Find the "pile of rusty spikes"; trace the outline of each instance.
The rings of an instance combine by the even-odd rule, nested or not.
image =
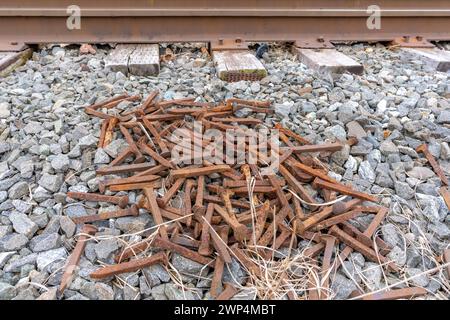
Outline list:
[[[95,234],[97,229],[92,223],[113,218],[139,215],[139,209],[145,209],[145,214],[150,214],[158,227],[156,234],[126,248],[116,258],[117,264],[100,268],[91,274],[92,279],[101,279],[140,269],[155,264],[168,264],[168,255],[173,252],[214,269],[210,296],[219,299],[230,299],[238,290],[232,283],[222,283],[224,267],[235,258],[252,277],[260,277],[262,271],[252,256],[252,252],[266,259],[273,259],[273,252],[286,247],[295,248],[299,240],[307,240],[312,244],[304,253],[305,259],[319,262],[321,288],[317,288],[313,278],[306,297],[292,289],[286,289],[288,298],[328,299],[329,277],[353,251],[358,251],[368,259],[384,265],[391,271],[399,271],[398,267],[384,256],[391,250],[384,241],[374,235],[389,210],[376,204],[380,202],[379,198],[356,190],[330,177],[322,160],[343,147],[343,143],[354,144],[357,139],[316,145],[278,123],[273,126],[279,133],[279,170],[277,175],[262,175],[263,161],[259,156],[257,164],[214,164],[205,160],[199,165],[177,165],[171,160],[171,150],[176,146],[170,135],[178,128],[184,128],[191,137],[195,135],[191,124],[193,120],[200,121],[205,129],[212,128],[222,131],[244,127],[254,128],[265,124],[256,117],[239,118],[233,116],[236,111],[243,108],[260,115],[273,113],[269,102],[229,99],[222,105],[196,102],[192,99],[158,101],[158,92],[153,92],[139,106],[120,112],[114,109],[123,101],[136,102],[142,99],[138,96],[123,95],[85,108],[87,114],[103,119],[98,147],[104,148],[111,143],[116,132],[122,134],[129,145],[108,166],[98,169],[97,174],[103,176],[123,174],[127,177],[102,180],[99,185],[100,194],[69,193],[68,197],[79,200],[109,202],[122,207],[117,211],[75,218],[74,222],[83,226],[83,232],[67,264],[60,291],[66,288],[81,255],[89,235]],[[143,192],[137,203],[128,207],[128,197],[103,195],[108,190],[112,192],[136,191]],[[353,218],[368,214],[374,217],[367,229],[362,231],[349,222]],[[390,295],[406,297],[426,293],[417,288],[398,293],[390,291]],[[173,199],[181,195],[183,205],[175,206]],[[339,242],[345,246],[342,251],[337,250]],[[159,189],[166,190],[161,197],[158,193]],[[375,299],[389,298],[382,294]]]

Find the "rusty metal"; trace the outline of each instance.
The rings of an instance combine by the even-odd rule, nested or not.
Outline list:
[[[229,265],[232,261],[231,256],[226,245],[228,240],[228,235],[229,227],[227,226],[223,226],[218,229],[219,230],[210,229],[211,238],[213,243],[214,247],[222,260]]]
[[[156,224],[159,225],[159,232],[161,236],[164,240],[168,240],[167,230],[165,225],[163,225],[164,221],[161,214],[160,209],[156,200],[155,192],[153,187],[147,187],[149,188],[144,188],[144,193],[148,201],[148,202],[150,209],[152,215]]]
[[[374,250],[367,246],[362,243],[356,239],[350,236],[342,230],[336,226],[333,226],[330,230],[331,234],[337,237],[337,238],[348,246],[359,252],[372,261],[379,263],[386,263],[389,268],[395,272],[399,272],[399,268],[392,262],[389,262],[385,257],[380,254],[377,254]]]
[[[38,3],[28,0],[15,1],[7,0],[2,2],[0,10],[0,42],[7,44],[14,42],[31,44],[40,43],[144,43],[198,41],[241,38],[247,41],[291,41],[321,38],[331,41],[389,41],[401,36],[421,36],[430,40],[450,40],[450,28],[448,3],[444,0],[419,1],[381,0],[376,3],[380,8],[383,28],[371,30],[367,28],[367,20],[370,15],[366,9],[374,3],[369,0],[358,1],[354,0],[339,1],[325,0],[318,1],[308,0],[281,0],[276,3],[266,0],[256,2],[247,0],[211,1],[206,5],[201,1],[166,0],[121,2],[79,0],[76,4],[82,8],[82,28],[78,30],[69,30],[66,25],[68,15],[67,7],[73,3],[66,1],[45,0]]]
[[[345,195],[347,195],[367,201],[374,202],[376,203],[380,201],[377,197],[364,193],[355,190],[347,186],[341,184],[331,183],[323,180],[319,178],[316,178],[313,183],[313,187],[317,189],[318,188],[323,188],[335,191]]]
[[[97,227],[90,225],[84,225],[81,232],[82,233],[77,240],[77,244],[70,255],[66,263],[64,268],[64,272],[62,276],[60,285],[58,290],[61,295],[70,284],[74,272],[80,260],[89,239],[89,235],[94,235],[97,231]]]
[[[166,192],[162,198],[157,199],[157,201],[158,205],[162,208],[164,208],[178,191],[179,191],[181,186],[182,186],[185,181],[185,178],[181,178],[177,179],[167,192]]]
[[[143,143],[140,143],[138,144],[141,151],[149,155],[153,159],[157,162],[164,166],[168,168],[174,169],[175,168],[174,164],[170,161],[169,161],[155,151],[147,144]]]
[[[203,256],[210,256],[212,253],[212,249],[210,243],[211,236],[210,232],[210,228],[209,226],[211,223],[212,216],[214,212],[214,204],[209,202],[206,213],[204,217],[205,221],[198,221],[202,223],[201,243],[198,252]]]
[[[103,193],[105,192],[107,187],[113,186],[116,185],[121,185],[131,183],[153,182],[154,181],[159,179],[162,177],[155,175],[145,175],[143,176],[133,176],[128,178],[114,179],[103,181],[99,181],[98,185],[99,187],[99,191]]]
[[[305,201],[309,203],[315,203],[315,201],[302,185],[283,165],[279,165],[279,171],[291,188]],[[312,210],[313,210],[318,207],[315,206],[310,206]]]
[[[441,180],[444,185],[448,186],[449,184],[448,180],[445,174],[440,166],[434,157],[429,150],[426,144],[422,144],[416,148],[416,152],[423,153],[435,172]]]
[[[303,164],[299,162],[294,162],[293,166],[294,165],[297,168],[305,172],[310,175],[321,179],[328,182],[333,183],[338,183],[336,180],[330,177],[325,173],[321,170],[315,169]]]
[[[225,283],[224,285],[224,289],[216,298],[216,300],[220,301],[229,300],[238,292],[236,288],[231,284],[229,283]]]
[[[315,145],[305,145],[301,146],[285,147],[281,147],[280,150],[282,151],[291,150],[295,153],[304,153],[325,152],[334,152],[339,151],[343,148],[343,144],[339,142],[334,142],[336,143],[327,143]]]
[[[165,169],[158,166],[156,166],[152,163],[141,163],[137,164],[130,164],[114,166],[109,166],[97,169],[96,173],[100,175],[104,175],[117,174],[123,173],[138,172],[147,170],[152,169],[154,169],[154,172],[147,174],[156,174],[162,171],[164,171],[160,169]]]
[[[106,131],[108,126],[108,120],[104,119],[102,122],[100,134],[99,141],[97,146],[99,147],[97,148],[103,148],[104,143],[106,135]]]
[[[307,230],[318,224],[321,221],[327,218],[332,214],[334,213],[334,208],[329,206],[322,209],[322,210],[303,221],[298,222],[297,227],[297,232],[302,233]],[[361,199],[354,199],[343,204],[344,208],[344,212],[361,203]]]
[[[134,205],[133,206],[127,209],[123,209],[115,211],[107,212],[100,213],[100,214],[77,217],[72,218],[72,219],[75,224],[79,224],[90,223],[94,222],[123,217],[132,216],[137,216],[139,215],[139,211],[138,206]]]
[[[204,175],[209,175],[215,173],[220,173],[228,171],[232,170],[231,169],[231,167],[227,165],[212,165],[214,166],[209,166],[205,167],[188,169],[179,169],[173,170],[171,171],[171,175],[173,178],[177,178],[182,177],[187,178],[199,176]]]
[[[184,197],[183,206],[184,204],[184,215],[189,217],[187,221],[187,225],[190,226],[192,222],[192,216],[193,212],[192,211],[192,205],[191,192],[194,186],[195,182],[191,179],[187,179],[185,184]]]
[[[167,263],[167,257],[165,253],[159,252],[149,257],[143,258],[138,259],[127,262],[117,264],[108,266],[95,271],[90,274],[90,278],[95,280],[104,279],[112,276],[121,275],[119,274],[134,272],[147,267],[157,264],[163,263]]]
[[[220,233],[218,236],[214,230],[211,230],[211,234],[213,241],[215,247],[219,254],[215,261],[214,271],[213,278],[212,278],[210,291],[213,298],[217,298],[222,288],[222,280],[224,269],[225,263],[231,263],[231,257],[226,246],[224,246],[222,242],[227,243],[228,241],[228,233],[229,229],[226,225],[225,227],[220,229]]]
[[[198,103],[193,100],[157,101],[154,92],[141,105],[115,118],[118,126],[130,146],[114,159],[114,164],[98,170],[100,174],[135,174],[130,177],[110,180],[100,183],[100,191],[139,190],[140,194],[133,213],[138,213],[137,207],[145,209],[151,214],[160,234],[155,237],[154,233],[142,241],[127,248],[114,259],[118,262],[142,254],[152,247],[179,254],[187,258],[215,269],[212,290],[216,296],[220,294],[224,263],[232,263],[232,255],[252,274],[257,277],[264,276],[253,259],[279,260],[275,252],[283,247],[296,248],[299,240],[306,240],[313,243],[304,250],[303,256],[309,262],[312,258],[322,262],[322,266],[318,265],[325,288],[330,284],[323,278],[332,268],[330,260],[330,236],[308,230],[320,230],[328,232],[340,224],[347,239],[341,240],[346,245],[350,240],[355,249],[372,258],[377,254],[372,248],[380,248],[380,260],[387,262],[384,256],[390,248],[379,238],[372,239],[373,232],[387,213],[387,208],[360,205],[364,201],[358,198],[345,202],[318,205],[321,201],[329,202],[336,199],[338,192],[327,188],[317,194],[318,199],[313,198],[303,183],[310,183],[315,178],[315,187],[324,182],[344,189],[343,194],[356,191],[327,178],[326,165],[316,158],[291,151],[318,148],[289,130],[280,133],[278,144],[290,148],[278,175],[262,176],[259,170],[267,164],[263,161],[253,164],[218,165],[202,159],[201,164],[191,165],[180,163],[176,168],[170,161],[169,155],[163,155],[164,143],[170,151],[177,143],[168,133],[180,127],[187,132],[182,135],[194,140],[193,147],[205,148],[209,144],[205,141],[195,141],[198,134],[193,130],[192,121],[202,120],[205,128],[217,128],[224,130],[238,127],[228,112],[237,105],[250,105],[262,109],[269,109],[271,103],[250,101],[228,101],[226,105],[219,104],[216,108],[213,104]],[[377,213],[365,234],[346,222],[358,213]],[[290,299],[298,299],[294,290],[283,275],[279,280]],[[181,208],[174,208],[169,204],[178,191],[183,191]],[[139,153],[150,155],[158,164],[138,163]],[[318,298],[325,298],[326,289],[314,288]],[[84,219],[110,218],[117,215],[110,213]],[[258,127],[259,121],[246,121],[248,127]],[[154,191],[163,187],[167,192],[161,196]],[[181,115],[180,120],[160,116]],[[348,255],[353,249],[349,245],[343,252]],[[146,120],[156,116],[165,122]],[[203,119],[209,111],[213,121]],[[246,150],[249,154],[253,152],[249,145],[245,143]],[[324,260],[316,259],[323,252]],[[322,154],[321,159],[327,158],[327,154]],[[275,142],[269,146],[275,148]]]
[[[136,157],[135,163],[140,163],[145,162],[145,158],[137,146],[131,135],[125,127],[121,125],[119,125],[119,128],[121,132],[128,144],[131,149],[132,150]]]
[[[169,250],[177,253],[186,258],[199,263],[203,265],[209,265],[214,261],[211,259],[203,256],[194,251],[188,249],[184,247],[171,242],[169,240],[165,240],[159,237],[157,237],[152,241],[151,245],[154,247],[160,248],[165,250]]]
[[[234,234],[234,235],[238,241],[244,241],[248,239],[248,235],[249,231],[247,227],[239,222],[236,218],[237,217],[230,216],[226,209],[223,208],[218,205],[215,204],[214,207],[215,210],[231,228],[233,230]]]
[[[255,242],[258,242],[264,231],[265,226],[267,218],[269,213],[270,207],[270,203],[271,202],[267,201],[263,204],[262,210],[261,210],[257,213],[255,225],[255,230],[253,238]]]
[[[206,212],[206,208],[204,205],[204,201],[205,181],[205,176],[199,176],[197,180],[197,190],[195,198],[195,203],[193,207],[194,217],[201,223],[202,223],[201,218]]]
[[[355,218],[356,217],[366,213],[368,212],[356,208],[350,211],[330,218],[322,221],[318,223],[314,228],[313,226],[313,231],[320,231],[322,230],[338,224]]]
[[[318,38],[307,38],[295,41],[294,44],[295,47],[307,49],[333,49],[334,45],[329,41],[323,38],[324,37],[320,37]]]
[[[96,202],[106,202],[115,204],[122,208],[124,208],[128,205],[129,201],[129,200],[128,196],[108,196],[100,194],[91,193],[75,192],[68,192],[67,195],[70,198],[78,200],[82,200]]]
[[[233,254],[237,259],[242,266],[250,273],[256,275],[256,276],[261,275],[261,270],[258,265],[255,264],[239,247],[237,243],[231,247],[231,252],[232,250]]]
[[[302,145],[310,145],[311,143],[306,139],[295,133],[291,130],[282,126],[280,123],[278,123],[274,125],[274,128],[279,130],[282,133],[288,137],[290,137],[292,138]]]
[[[425,288],[417,287],[412,287],[408,288],[396,289],[385,292],[379,292],[367,295],[361,298],[363,300],[390,300],[405,299],[409,299],[428,294],[428,292]]]
[[[449,210],[450,210],[450,192],[448,188],[449,187],[441,187],[440,189],[440,193],[444,200]]]
[[[267,246],[274,240],[273,238],[275,234],[279,224],[287,217],[289,210],[291,210],[289,206],[285,207],[284,207],[277,213],[272,222],[267,228],[265,233],[261,236],[257,243],[258,245],[263,247]]]
[[[320,299],[326,299],[328,296],[327,290],[329,289],[329,284],[331,276],[331,271],[330,273],[331,266],[331,262],[333,251],[336,241],[334,237],[327,235],[322,236],[325,240],[325,247],[322,266],[321,273],[322,290],[319,291],[319,295]]]
[[[111,167],[120,165],[125,162],[128,158],[132,156],[133,153],[132,152],[130,147],[128,147],[125,149],[120,153],[117,156],[112,162],[111,160],[110,167]]]
[[[160,154],[163,157],[170,155],[170,151],[160,135],[156,129],[152,124],[150,121],[149,121],[144,117],[142,120],[144,124],[145,127],[149,130],[153,137],[153,139],[159,147],[161,151]]]
[[[211,51],[220,51],[229,50],[233,51],[240,50],[248,50],[248,43],[243,40],[241,39],[243,38],[238,38],[234,39],[220,39],[211,41],[210,46]]]
[[[109,190],[113,192],[129,191],[136,190],[141,190],[148,187],[159,188],[161,187],[161,181],[153,181],[149,182],[131,183],[124,184],[109,186]]]
[[[381,223],[384,219],[388,211],[387,209],[382,207],[379,212],[375,215],[368,227],[364,232],[363,234],[366,238],[370,239],[375,233]],[[339,256],[339,259],[335,259],[334,271],[335,270],[340,267],[341,261],[345,261],[346,258],[352,253],[353,249],[352,247],[348,246],[342,250],[342,251]]]
[[[110,117],[108,121],[108,125],[106,129],[105,135],[105,139],[104,137],[102,148],[104,148],[110,144],[113,138],[113,134],[114,128],[117,124],[119,121],[119,119],[114,117]],[[87,111],[86,112],[89,114]]]
[[[435,47],[432,43],[426,40],[421,36],[417,36],[413,37],[409,36],[401,36],[403,37],[396,38],[391,42],[391,46],[397,47],[414,48],[431,48]]]
[[[450,249],[445,249],[443,253],[443,259],[444,263],[449,264],[446,268],[447,274],[447,278],[450,279]]]

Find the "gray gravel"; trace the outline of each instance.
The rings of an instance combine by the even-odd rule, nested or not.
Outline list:
[[[450,131],[449,74],[431,71],[419,61],[411,60],[398,51],[390,51],[380,45],[338,46],[339,50],[361,62],[366,69],[362,77],[346,74],[334,79],[324,79],[302,65],[284,48],[275,47],[262,58],[270,75],[258,83],[243,82],[226,83],[214,77],[214,65],[193,45],[177,46],[177,60],[162,65],[160,76],[149,78],[123,75],[105,70],[103,60],[109,50],[98,48],[96,55],[80,56],[76,48],[56,46],[36,52],[28,63],[0,81],[0,299],[80,300],[89,299],[207,299],[212,270],[174,254],[171,261],[188,289],[183,291],[163,268],[155,266],[121,278],[129,284],[119,287],[110,281],[94,282],[88,274],[99,267],[99,262],[112,263],[112,256],[124,245],[119,240],[105,240],[88,244],[73,281],[62,298],[55,292],[60,280],[62,268],[74,243],[74,235],[79,231],[69,218],[84,216],[100,210],[115,210],[113,205],[91,203],[87,206],[66,201],[66,191],[97,192],[98,184],[95,169],[109,163],[127,145],[123,139],[117,139],[105,149],[97,149],[100,121],[83,113],[83,107],[124,91],[145,96],[154,89],[159,89],[166,99],[196,97],[201,101],[216,102],[232,97],[264,100],[269,99],[274,103],[275,119],[315,143],[357,136],[360,142],[331,156],[330,166],[338,180],[352,183],[356,189],[382,195],[382,204],[390,208],[388,217],[378,233],[393,249],[388,257],[404,268],[396,279],[384,277],[382,268],[355,252],[345,265],[347,270],[333,275],[331,288],[335,299],[347,299],[356,288],[355,280],[366,291],[375,290],[410,277],[409,284],[426,287],[436,294],[429,298],[449,298],[442,288],[442,274],[422,274],[437,265],[436,258],[450,242],[450,221],[449,212],[438,192],[441,183],[422,156],[413,149],[426,142],[445,172],[450,172]],[[124,218],[98,223],[100,235],[112,235],[142,231],[154,223],[147,213],[143,212],[138,218]],[[243,283],[247,274],[235,261],[225,272],[226,281]],[[369,224],[371,217],[361,217],[351,222],[361,230]],[[42,284],[49,291],[23,284],[30,281]],[[132,238],[137,241],[146,235],[142,234]],[[247,116],[244,109],[239,116]]]

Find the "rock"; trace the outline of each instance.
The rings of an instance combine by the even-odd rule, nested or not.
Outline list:
[[[331,159],[333,161],[337,164],[341,166],[346,162],[349,157],[350,153],[350,146],[346,144],[345,144],[343,148],[339,151],[336,152],[332,154]]]
[[[415,268],[407,268],[406,271],[406,276],[407,278],[411,278],[410,281],[414,286],[425,287],[429,284],[429,279],[427,275],[428,274],[423,274],[423,271],[419,269]]]
[[[119,247],[116,239],[109,239],[107,240],[102,240],[98,243],[95,245],[94,249],[98,258],[102,260],[105,260],[109,258],[113,253],[119,249]]]
[[[33,207],[33,206],[31,203],[15,199],[17,200],[13,200],[12,203],[16,210],[20,213],[24,214],[28,214],[32,211]]]
[[[428,231],[433,234],[442,239],[449,239],[450,237],[450,230],[447,226],[446,224],[436,221],[433,223],[429,223],[428,226]]]
[[[170,276],[167,272],[161,265],[157,264],[146,268],[142,270],[143,274],[147,281],[148,285],[152,288],[157,285],[168,282],[171,280]]]
[[[37,254],[30,254],[20,258],[19,258],[9,263],[4,267],[4,271],[7,272],[20,272],[22,267],[29,264],[34,266],[36,262],[37,258]]]
[[[128,146],[128,145],[125,140],[121,139],[114,139],[109,145],[104,148],[104,150],[110,157],[115,158],[119,155],[118,154],[125,150]]]
[[[450,160],[450,148],[448,143],[444,142],[442,142],[441,145],[441,158],[444,160]]]
[[[41,252],[39,253],[36,261],[37,265],[37,268],[39,271],[48,270],[54,262],[63,261],[67,258],[67,253],[65,249],[63,248],[57,248],[59,249],[55,249],[47,251]]]
[[[350,137],[356,137],[359,141],[359,139],[367,137],[367,134],[361,125],[356,121],[352,121],[346,124],[346,126],[348,131],[347,136]]]
[[[396,181],[395,184],[395,190],[397,195],[402,198],[406,200],[412,199],[414,197],[415,193],[413,189],[406,183],[404,182]]]
[[[7,119],[11,114],[9,104],[5,102],[1,102],[3,103],[0,103],[0,119]]]
[[[9,300],[13,299],[16,295],[17,293],[16,288],[7,283],[1,282],[0,283],[0,300]]]
[[[140,290],[135,287],[134,287],[127,285],[126,287],[125,285],[123,290],[124,294],[123,299],[126,300],[132,300],[132,301],[136,300],[140,300]]]
[[[64,172],[68,170],[70,166],[70,161],[68,156],[63,154],[58,154],[60,155],[55,156],[51,162],[51,165],[53,169],[57,172]]]
[[[12,233],[0,238],[0,251],[15,251],[19,250],[25,246],[28,242],[28,238],[24,235],[16,233]]]
[[[347,137],[347,135],[344,128],[343,127],[339,125],[335,125],[335,126],[325,128],[324,134],[326,138],[332,140],[336,140],[345,141]]]
[[[73,220],[66,216],[61,216],[59,220],[59,221],[61,228],[64,232],[68,238],[72,238],[70,237],[74,236],[76,229],[76,225],[73,221]]]
[[[38,182],[39,185],[44,188],[52,192],[58,192],[60,188],[63,183],[63,179],[61,175],[56,175],[44,174]]]
[[[275,114],[277,115],[281,118],[288,118],[291,113],[294,112],[294,106],[292,102],[285,102],[282,104],[275,104],[274,106]]]
[[[13,211],[9,216],[9,220],[11,221],[13,225],[13,229],[18,233],[22,234],[30,238],[33,236],[38,229],[38,226],[30,219],[25,214],[17,212],[18,211]]]
[[[81,149],[85,149],[91,147],[96,147],[97,143],[98,143],[98,139],[93,136],[94,135],[89,134],[80,138],[78,145]]]
[[[9,198],[12,199],[17,199],[21,198],[26,195],[29,195],[30,191],[28,183],[24,181],[20,181],[12,186],[9,190],[8,193]]]
[[[407,175],[414,178],[421,180],[426,180],[428,179],[436,176],[434,172],[430,169],[426,167],[414,167],[413,169],[407,172]]]
[[[51,287],[53,288],[49,288],[48,291],[45,292],[40,295],[36,300],[44,300],[48,301],[57,300],[57,296],[58,288],[56,287]]]
[[[191,291],[185,290],[182,289],[175,284],[171,283],[165,284],[165,288],[164,292],[168,299],[171,300],[195,300],[194,296]]]
[[[94,159],[94,164],[106,164],[110,163],[111,160],[109,156],[103,149],[100,148],[96,150],[96,151]]]
[[[96,283],[95,286],[96,294],[99,300],[114,300],[114,291],[112,287],[104,283]]]
[[[394,225],[390,223],[388,223],[381,226],[381,231],[383,236],[383,240],[392,247],[394,247],[398,245],[401,245],[401,240]]]
[[[405,265],[407,256],[405,251],[399,247],[398,246],[394,246],[396,247],[393,247],[389,254],[387,256],[388,259],[395,262],[394,263],[398,266],[401,267]]]
[[[331,290],[335,293],[335,298],[333,299],[339,300],[343,300],[348,298],[353,291],[357,289],[355,285],[352,281],[348,279],[344,276],[339,274],[336,274],[332,282],[331,286]]]
[[[383,155],[387,156],[391,154],[398,154],[399,152],[398,148],[397,147],[393,142],[389,140],[384,140],[386,141],[382,142],[379,149]]]
[[[60,237],[58,233],[50,233],[46,234],[42,234],[37,236],[32,239],[31,240],[29,245],[30,249],[34,252],[38,252],[47,251],[53,249],[54,249],[59,246],[60,246],[61,242],[60,241]]]
[[[15,253],[15,251],[12,251],[8,252],[0,252],[0,268],[1,270],[8,261]]]
[[[446,124],[450,123],[450,110],[442,110],[437,119],[438,124],[439,123]]]
[[[161,284],[163,285],[160,285],[153,287],[151,291],[151,295],[154,299],[155,300],[168,300],[167,295],[166,297],[165,290],[166,284]]]
[[[237,282],[244,285],[246,278],[248,275],[245,270],[241,267],[240,263],[234,258],[232,258],[232,263],[227,265],[224,269],[223,278],[223,283],[228,282],[233,283]]]
[[[28,135],[32,135],[39,133],[43,130],[43,128],[41,124],[37,122],[30,121],[23,129],[24,132]]]
[[[138,217],[125,217],[116,219],[115,223],[115,227],[120,230],[127,234],[134,233],[144,230],[151,221],[151,219],[147,216],[141,215]]]
[[[174,268],[179,272],[183,274],[191,275],[195,276],[199,276],[203,270],[208,269],[203,265],[188,259],[178,254],[174,254],[172,258],[172,263]]]
[[[257,82],[252,82],[251,86],[250,87],[251,91],[254,93],[258,93],[261,89],[261,87],[259,83]]]
[[[375,263],[369,262],[365,264],[365,267],[362,273],[365,279],[365,283],[368,287],[372,289],[372,290],[381,288],[382,270],[380,266]]]
[[[88,214],[85,207],[79,204],[73,204],[75,205],[71,205],[66,208],[65,213],[69,218],[73,218],[80,217],[88,215]]]
[[[361,178],[362,179],[363,179],[372,183],[375,181],[376,177],[375,173],[372,168],[369,162],[368,161],[364,161],[360,164],[359,168],[358,173]]]

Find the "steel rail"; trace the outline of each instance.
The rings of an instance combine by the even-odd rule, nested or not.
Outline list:
[[[387,41],[404,36],[420,36],[428,40],[450,40],[450,2],[446,0],[377,0],[346,0],[342,1],[326,0],[208,0],[135,0],[131,1],[105,0],[90,1],[86,0],[5,0],[0,3],[0,44],[25,43],[29,44],[54,42],[75,43],[105,43],[109,42],[122,43],[136,43],[202,41],[207,42],[212,40],[241,38],[248,41],[291,41],[321,38],[331,41]],[[66,8],[75,4],[81,8],[81,29],[69,30],[66,25],[69,15]],[[380,6],[381,22],[381,29],[367,29],[368,7],[374,4]]]

